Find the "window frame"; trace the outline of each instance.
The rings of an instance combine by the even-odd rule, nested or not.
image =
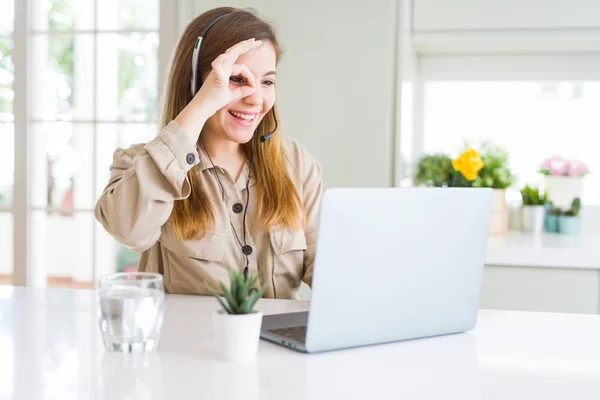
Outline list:
[[[34,231],[32,227],[32,213],[52,207],[34,207],[32,203],[32,166],[34,161],[32,155],[32,125],[35,121],[31,115],[31,90],[30,62],[32,58],[32,38],[36,35],[54,35],[53,31],[32,30],[32,7],[35,0],[14,0],[14,23],[13,38],[14,44],[13,61],[15,66],[13,110],[15,131],[14,148],[15,155],[14,168],[13,200],[12,206],[1,208],[0,212],[10,212],[13,216],[13,274],[12,281],[13,285],[45,287],[47,280],[47,272],[39,262],[35,263],[34,244]],[[163,90],[164,78],[180,28],[190,14],[178,13],[178,10],[186,11],[192,0],[179,0],[175,3],[159,0],[159,30],[152,29],[92,30],[76,30],[60,32],[56,34],[91,34],[96,45],[98,34],[113,33],[125,34],[135,32],[142,33],[157,32],[159,37],[158,58],[158,89],[159,109]],[[97,125],[108,122],[97,120],[95,115],[90,121],[94,126],[93,141],[94,145],[92,166],[94,181],[98,175],[96,169],[98,152],[95,146],[97,135]],[[92,263],[92,275],[94,281],[97,276],[97,248],[100,244],[96,226],[92,233],[93,246]],[[75,212],[93,213],[93,209],[74,209]],[[108,123],[125,124],[129,122],[113,120]],[[96,11],[99,0],[93,0],[93,6]],[[94,86],[97,87],[97,76],[94,71]],[[92,191],[97,187],[96,182],[92,182]]]

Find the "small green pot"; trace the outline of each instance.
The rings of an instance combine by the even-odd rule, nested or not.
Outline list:
[[[558,224],[559,232],[566,235],[576,236],[580,234],[581,230],[581,220],[580,216],[560,216],[558,220]]]

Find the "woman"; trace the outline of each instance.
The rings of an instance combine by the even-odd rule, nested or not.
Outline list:
[[[215,286],[221,281],[228,285],[228,271],[233,268],[259,276],[259,286],[267,285],[264,297],[279,298],[294,298],[302,281],[311,284],[322,182],[320,165],[295,140],[283,136],[278,124],[275,103],[276,67],[280,57],[280,48],[271,26],[249,12],[232,8],[217,8],[200,15],[188,25],[176,48],[170,71],[162,122],[164,127],[155,139],[148,143],[116,150],[111,168],[111,178],[96,206],[96,218],[115,239],[127,246],[142,253],[138,270],[163,273],[166,291],[171,293],[208,294],[204,282]]]

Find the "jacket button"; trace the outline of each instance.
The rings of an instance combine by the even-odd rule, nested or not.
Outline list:
[[[246,245],[244,246],[243,246],[242,250],[245,255],[249,255],[251,254],[253,250],[251,246],[247,245]]]
[[[194,163],[195,159],[195,157],[193,153],[188,153],[186,157],[186,160],[189,165],[192,165]]]
[[[237,214],[243,211],[243,205],[239,203],[235,203],[232,207],[233,212]]]

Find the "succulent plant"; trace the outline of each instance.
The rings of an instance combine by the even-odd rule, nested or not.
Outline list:
[[[549,201],[547,192],[541,193],[538,188],[533,188],[527,185],[521,189],[521,194],[523,202],[523,206],[534,206],[545,205]]]
[[[551,201],[549,201],[546,206],[548,207],[546,209],[547,215],[558,216],[562,215],[562,211],[559,207],[555,207],[553,202]]]
[[[563,213],[566,216],[578,216],[581,209],[581,202],[580,198],[576,198],[572,201],[571,208]]]
[[[220,295],[217,290],[208,284],[206,284],[208,289],[217,299],[225,311],[229,314],[249,314],[254,312],[254,305],[262,296],[266,289],[266,285],[260,289],[252,289],[259,278],[252,274],[245,277],[242,271],[236,269],[232,269],[229,274],[230,280],[230,286],[228,289],[221,281],[219,285],[223,295]],[[224,297],[225,301],[221,298]]]

